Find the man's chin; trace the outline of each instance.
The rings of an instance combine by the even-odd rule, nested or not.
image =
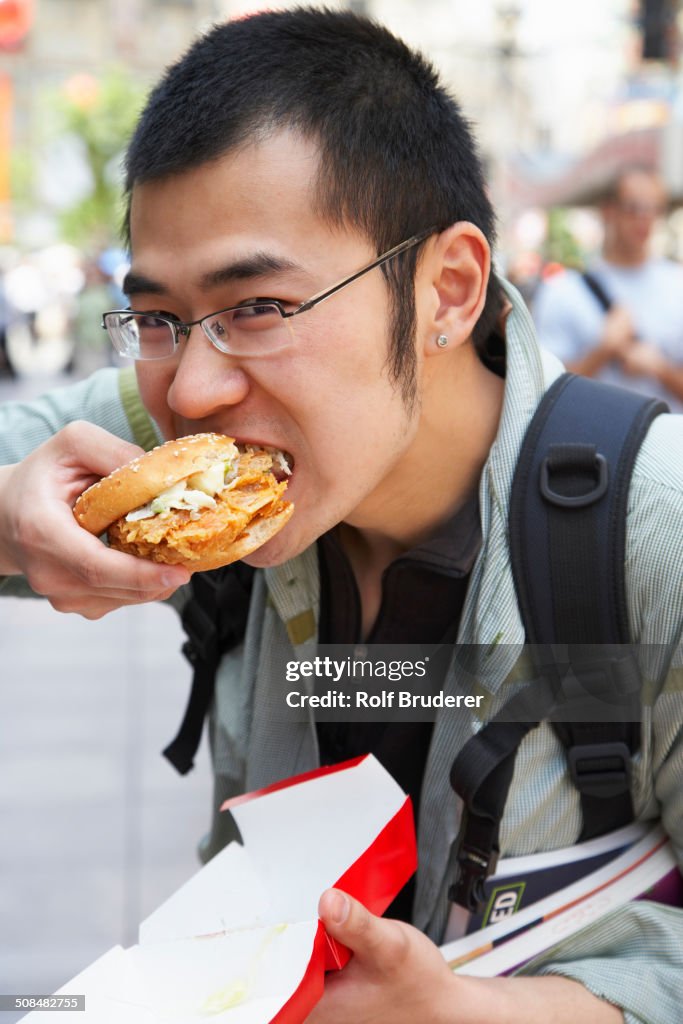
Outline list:
[[[276,555],[270,557],[266,549],[270,548],[272,542],[269,542],[261,548],[243,558],[242,561],[253,568],[258,569],[272,568],[287,561],[289,556],[285,554],[280,557]]]
[[[295,536],[290,538],[287,525],[282,531],[260,547],[243,558],[242,561],[254,568],[272,568],[288,561],[300,554],[309,544],[302,542],[297,544]]]
[[[242,561],[255,568],[272,568],[294,559],[315,544],[319,537],[337,524],[338,520],[328,515],[325,519],[321,514],[322,509],[311,510],[310,506],[303,502],[302,507],[297,511],[296,507],[290,520],[280,531],[264,544],[244,557]]]

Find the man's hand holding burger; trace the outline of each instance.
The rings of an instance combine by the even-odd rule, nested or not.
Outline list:
[[[17,465],[0,467],[0,575],[24,574],[35,592],[46,597],[57,610],[78,613],[89,619],[96,619],[121,606],[166,598],[191,577],[188,570],[178,565],[165,565],[112,550],[77,524],[72,511],[76,499],[89,485],[140,455],[141,449],[117,438],[97,426],[84,422],[70,424]]]

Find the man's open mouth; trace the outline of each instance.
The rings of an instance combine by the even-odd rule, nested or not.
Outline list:
[[[294,470],[295,461],[292,455],[288,452],[273,446],[256,442],[247,442],[237,441],[236,446],[241,453],[261,450],[266,451],[272,458],[273,462],[271,471],[276,480],[280,482],[287,480],[291,477]]]

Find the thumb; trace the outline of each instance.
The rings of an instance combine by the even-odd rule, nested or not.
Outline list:
[[[324,891],[319,902],[319,915],[329,936],[350,949],[359,959],[367,961],[380,970],[384,967],[394,966],[405,945],[405,936],[398,922],[378,917],[370,912],[359,902],[337,888]]]
[[[51,441],[59,451],[64,462],[82,468],[86,468],[95,476],[106,476],[114,470],[144,453],[143,449],[110,433],[99,426],[83,421],[76,421],[63,428]]]
[[[107,474],[144,453],[143,449],[137,445],[122,439],[91,423],[80,422],[76,425],[80,442],[79,447],[79,454],[86,443],[92,466],[102,473]]]

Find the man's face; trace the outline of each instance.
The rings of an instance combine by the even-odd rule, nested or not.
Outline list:
[[[614,256],[627,262],[639,262],[646,259],[651,235],[657,219],[664,213],[666,200],[663,186],[657,176],[643,171],[634,171],[625,175],[620,182],[616,199],[605,208],[606,225]]]
[[[136,364],[142,399],[167,438],[202,431],[223,432],[239,440],[282,448],[293,458],[294,468],[286,496],[295,503],[296,512],[284,530],[249,559],[252,564],[274,565],[300,552],[318,536],[342,520],[361,528],[382,531],[384,523],[402,507],[401,474],[394,471],[414,439],[419,411],[409,414],[387,369],[389,300],[381,270],[374,270],[316,308],[290,319],[296,340],[290,347],[259,357],[236,357],[217,352],[197,325],[172,357]],[[285,133],[187,172],[134,187],[131,210],[132,280],[146,279],[129,296],[132,309],[165,312],[184,322],[254,299],[277,299],[290,309],[363,266],[377,255],[368,240],[359,234],[331,227],[315,212],[313,190],[318,165],[315,147]]]

